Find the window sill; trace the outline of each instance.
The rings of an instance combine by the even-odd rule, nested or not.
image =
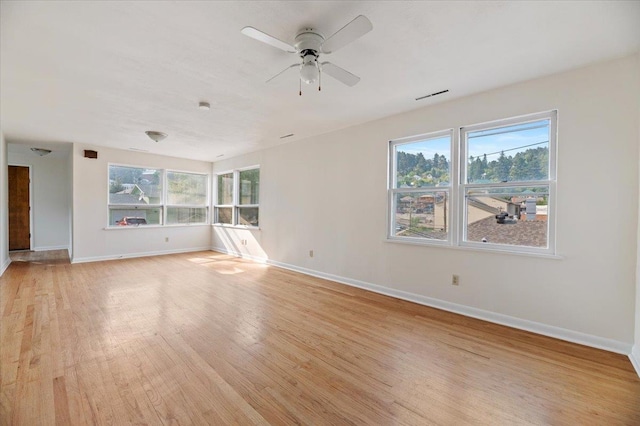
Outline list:
[[[415,241],[410,241],[402,239],[388,238],[383,242],[398,244],[419,246],[431,248],[441,248],[453,250],[469,251],[479,253],[486,253],[506,255],[510,255],[557,260],[563,260],[564,256],[553,254],[529,252],[505,250],[497,248],[481,248],[465,246],[455,246],[443,241],[444,242],[427,243]]]
[[[124,230],[131,229],[153,229],[166,228],[188,227],[207,226],[210,224],[206,223],[197,223],[195,224],[178,224],[156,225],[138,225],[116,226],[110,226],[103,228],[103,230],[110,231]]]
[[[241,225],[221,224],[212,224],[211,226],[215,227],[226,228],[238,229],[245,230],[258,231],[262,229],[259,227]]]

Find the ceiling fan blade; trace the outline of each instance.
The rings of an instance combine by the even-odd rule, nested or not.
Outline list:
[[[293,64],[281,71],[277,74],[272,77],[266,81],[267,83],[279,76],[288,70],[295,67],[300,67],[300,64]]]
[[[272,46],[290,53],[294,53],[296,52],[295,48],[287,43],[280,40],[274,37],[252,27],[249,26],[242,28],[241,33],[247,36]]]
[[[360,81],[360,78],[342,68],[335,65],[329,62],[322,62],[322,72],[332,77],[346,85],[352,87]]]
[[[334,52],[359,38],[373,29],[372,23],[364,15],[359,15],[346,25],[324,41],[321,48],[323,53],[329,53]]]

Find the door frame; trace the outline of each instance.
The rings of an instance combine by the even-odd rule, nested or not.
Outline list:
[[[33,166],[32,165],[16,163],[8,162],[7,168],[10,166],[27,167],[29,171],[29,220],[30,234],[29,243],[30,247],[29,250],[34,252],[34,239],[33,216],[33,178],[32,174],[33,170]]]

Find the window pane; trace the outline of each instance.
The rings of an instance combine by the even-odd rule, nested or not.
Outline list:
[[[230,207],[216,207],[215,210],[215,217],[216,215],[214,222],[217,223],[228,224],[232,224],[232,208]]]
[[[550,120],[546,119],[534,122],[471,132],[467,133],[467,183],[490,183],[549,180],[549,154]]]
[[[450,175],[451,141],[450,136],[444,136],[416,142],[395,145],[396,177],[395,188],[438,187],[450,186]]]
[[[145,208],[131,207],[129,208],[109,208],[109,226],[130,226],[153,225],[158,225],[162,223],[162,208]]]
[[[536,187],[522,187],[475,189],[467,191],[466,197],[467,218],[466,216],[467,230],[466,241],[483,242],[493,244],[499,244],[541,248],[548,246],[548,203],[549,189],[547,185]]]
[[[226,174],[218,175],[218,180],[217,185],[218,187],[217,204],[225,205],[229,205],[233,203],[233,173]]]
[[[207,208],[173,207],[167,207],[167,224],[185,224],[206,223],[207,219]]]
[[[403,237],[409,237],[442,240],[447,240],[449,226],[448,222],[449,199],[449,195],[447,191],[439,191],[435,192],[400,192],[395,195],[395,209],[393,227],[394,225],[393,235]]]
[[[208,178],[206,175],[174,172],[167,172],[167,182],[168,186],[167,195],[167,204],[178,205],[207,205],[207,184]]]
[[[113,165],[109,167],[109,204],[128,205],[146,205],[161,204],[162,200],[162,170],[138,168]]]
[[[259,223],[258,219],[259,211],[258,207],[240,207],[238,210],[239,214],[238,223],[241,225],[253,226],[257,227]]]
[[[241,171],[239,174],[240,181],[239,204],[259,204],[259,187],[260,173],[259,169]]]

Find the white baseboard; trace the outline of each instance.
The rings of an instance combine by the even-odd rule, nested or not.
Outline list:
[[[61,245],[59,246],[49,246],[39,247],[35,247],[31,250],[36,251],[42,251],[61,250],[69,250],[69,246],[67,245]]]
[[[286,269],[356,287],[377,293],[463,315],[470,317],[519,329],[571,342],[626,355],[631,353],[632,345],[628,343],[562,328],[480,309],[382,286],[358,280],[343,277],[267,259],[262,258],[258,261]],[[213,250],[240,257],[255,260],[250,256],[213,246]]]
[[[11,259],[8,257],[2,261],[2,265],[0,267],[0,276],[3,275],[3,274],[10,264],[11,263]]]
[[[630,360],[636,371],[639,377],[640,377],[640,342],[636,342],[636,343],[633,347],[630,355],[629,356]]]
[[[81,257],[79,258],[73,257],[70,262],[74,264],[78,263],[82,263],[113,260],[132,258],[155,256],[171,254],[175,254],[200,251],[208,251],[212,249],[209,245],[205,247],[188,248],[182,249],[170,250],[147,252],[132,253],[119,255],[96,256],[92,257]]]

